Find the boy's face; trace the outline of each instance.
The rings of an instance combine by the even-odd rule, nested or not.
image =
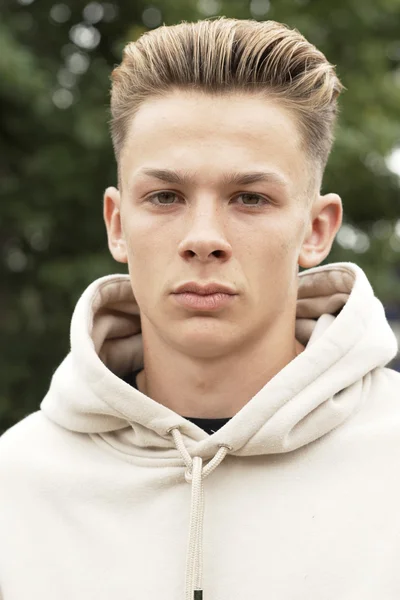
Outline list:
[[[245,93],[213,97],[196,92],[176,91],[165,97],[147,100],[135,115],[122,152],[120,168],[122,189],[121,196],[115,188],[107,188],[104,198],[104,215],[107,227],[110,251],[117,261],[128,263],[133,291],[141,311],[143,331],[150,329],[167,344],[194,356],[212,358],[249,343],[293,317],[298,285],[298,266],[309,267],[318,265],[328,254],[342,216],[340,198],[333,193],[323,197],[315,190],[311,199],[306,196],[310,185],[310,164],[302,148],[298,127],[291,113],[272,101]],[[177,286],[190,281],[201,283],[217,282],[230,286],[238,293],[226,306],[210,313],[180,306],[173,293]],[[266,180],[250,183],[231,183],[230,179],[234,173],[267,172]],[[167,182],[144,172],[151,169],[166,170],[179,174],[184,182]]]

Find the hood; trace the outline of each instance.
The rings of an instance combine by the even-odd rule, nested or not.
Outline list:
[[[376,297],[363,271],[353,263],[336,263],[300,272],[297,307],[296,338],[307,348],[275,375],[222,429],[211,436],[183,417],[133,388],[121,379],[123,375],[143,367],[143,352],[140,314],[128,275],[110,275],[95,280],[82,294],[72,316],[70,335],[71,351],[53,374],[49,390],[40,407],[48,418],[70,431],[101,434],[113,433],[118,438],[117,432],[128,429],[132,433],[126,438],[127,451],[151,458],[155,449],[161,450],[157,458],[173,457],[175,448],[168,429],[178,426],[188,446],[205,458],[215,446],[215,440],[228,442],[237,455],[254,455],[291,451],[320,437],[338,425],[354,410],[362,394],[363,378],[375,368],[385,366],[397,353],[396,339],[386,319],[382,304]]]
[[[397,354],[397,341],[386,319],[382,304],[375,296],[364,272],[354,263],[334,263],[300,272],[296,324],[296,338],[307,348],[277,374],[225,425],[211,436],[191,422],[133,388],[121,379],[124,374],[143,367],[143,353],[140,314],[128,275],[111,275],[97,279],[82,294],[73,313],[70,334],[71,350],[52,377],[50,388],[41,405],[41,409],[49,419],[68,430],[100,436],[111,446],[129,454],[159,461],[160,467],[167,459],[183,461],[186,466],[185,478],[192,486],[190,536],[186,578],[186,600],[201,599],[201,537],[203,513],[203,495],[202,480],[229,454],[240,456],[260,455],[292,451],[321,437],[341,424],[360,404],[369,373],[376,368],[385,366]]]

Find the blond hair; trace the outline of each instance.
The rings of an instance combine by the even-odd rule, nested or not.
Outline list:
[[[221,94],[240,91],[262,93],[267,97],[276,99],[296,115],[304,148],[319,165],[323,173],[334,139],[333,133],[337,110],[337,98],[343,87],[336,74],[334,66],[329,63],[323,53],[305,39],[297,30],[273,21],[241,20],[223,17],[219,17],[212,20],[201,20],[194,23],[185,22],[172,26],[163,26],[145,33],[136,41],[128,43],[124,49],[122,63],[112,71],[111,108],[111,135],[116,159],[118,164],[128,129],[132,119],[142,103],[148,98],[165,95],[175,89],[196,90],[212,94]]]

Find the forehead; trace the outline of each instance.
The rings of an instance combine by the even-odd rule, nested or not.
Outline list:
[[[228,171],[249,169],[253,167],[262,168],[283,178],[294,191],[307,184],[307,159],[304,152],[300,131],[294,115],[274,101],[263,96],[244,93],[209,95],[198,92],[176,91],[164,97],[152,97],[144,102],[131,120],[120,159],[122,182],[129,187],[136,173],[148,167],[179,169],[195,174],[210,181],[222,177]]]

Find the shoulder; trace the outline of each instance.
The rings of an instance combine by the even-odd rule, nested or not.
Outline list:
[[[21,470],[26,471],[31,468],[47,463],[57,457],[66,459],[75,454],[81,455],[82,447],[94,445],[88,435],[69,431],[52,422],[39,410],[29,415],[5,432],[0,438],[0,479],[10,473],[14,476]]]
[[[40,411],[37,411],[27,416],[3,433],[0,437],[0,464],[9,456],[20,453],[25,453],[30,447],[32,440],[32,436],[36,437],[39,442],[46,428],[46,424]]]
[[[349,421],[350,426],[355,426],[357,431],[367,431],[374,437],[384,439],[386,445],[391,438],[400,450],[400,373],[392,369],[384,367],[374,369],[364,380],[362,393],[362,399],[352,418]]]
[[[380,395],[384,393],[388,394],[388,397],[398,401],[400,406],[400,372],[394,370],[386,367],[375,369],[371,374],[371,386],[369,394],[373,396],[376,394]]]
[[[2,434],[0,438],[0,460],[10,451],[18,451],[32,450],[32,441],[35,449],[36,448],[46,442],[48,438],[54,436],[56,431],[61,429],[50,421],[41,411],[37,411],[24,418]]]

